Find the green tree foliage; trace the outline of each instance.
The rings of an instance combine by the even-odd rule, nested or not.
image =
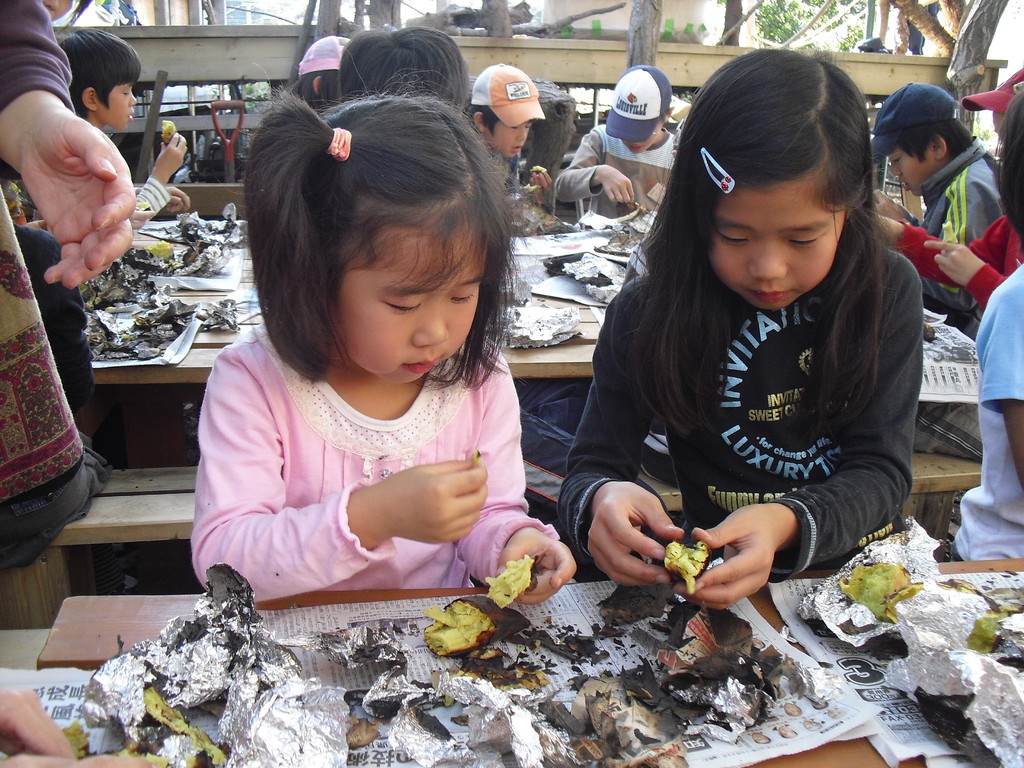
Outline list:
[[[857,44],[863,40],[867,6],[865,0],[836,0],[824,13],[814,26],[791,44],[792,48],[809,48],[842,52],[856,50]],[[796,0],[767,0],[756,12],[754,18],[758,37],[765,45],[780,44],[789,40],[812,20],[827,0],[813,0],[809,2]],[[744,0],[744,6],[748,7],[753,0]]]

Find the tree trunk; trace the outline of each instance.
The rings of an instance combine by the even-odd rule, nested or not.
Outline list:
[[[369,7],[369,19],[371,28],[378,28],[391,27],[396,29],[401,27],[400,10],[400,4],[398,0],[370,0]]]
[[[939,0],[939,5],[942,12],[943,16],[947,21],[947,28],[949,32],[954,39],[959,39],[961,24],[964,19],[965,5],[963,0]]]
[[[985,70],[985,62],[998,23],[1007,5],[1007,0],[974,0],[968,8],[967,16],[961,20],[960,32],[947,73],[952,86],[954,96],[959,101],[962,97],[978,92],[989,85],[982,83]],[[973,125],[974,112],[964,110],[964,118],[968,125]]]
[[[545,114],[545,120],[534,121],[523,153],[527,158],[530,166],[540,165],[547,168],[552,177],[556,175],[575,132],[576,102],[569,94],[549,80],[532,77],[538,89],[541,106]]]
[[[954,39],[924,7],[916,0],[891,0],[893,6],[901,11],[907,22],[911,23],[931,42],[936,46],[938,55],[944,57],[952,55],[955,43]],[[983,3],[987,0],[979,0]]]
[[[726,0],[725,8],[724,25],[726,32],[723,36],[719,44],[730,46],[738,46],[741,26],[743,17],[742,0]]]
[[[657,45],[661,30],[662,16],[662,0],[633,0],[627,37],[627,68],[643,64],[655,66],[657,57]]]
[[[507,0],[482,0],[480,15],[480,25],[487,29],[487,37],[512,38],[512,24]]]
[[[340,16],[340,4],[339,0],[322,0],[319,4],[319,10],[314,39],[318,40],[323,37],[336,35]]]

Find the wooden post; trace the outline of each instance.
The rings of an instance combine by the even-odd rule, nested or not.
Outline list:
[[[627,55],[626,68],[643,64],[655,66],[657,58],[657,45],[661,30],[662,18],[662,9],[661,0],[633,0],[627,37]]]
[[[139,157],[133,178],[134,183],[144,184],[153,165],[153,137],[159,133],[157,126],[160,115],[163,93],[168,81],[168,72],[163,70],[158,70],[147,112]]]
[[[481,26],[487,29],[487,37],[509,38],[512,36],[512,25],[507,0],[483,0],[479,17]]]

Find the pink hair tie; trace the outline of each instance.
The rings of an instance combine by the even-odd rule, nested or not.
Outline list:
[[[327,150],[328,153],[340,162],[347,160],[350,154],[352,133],[348,130],[341,128],[334,128],[332,140]]]

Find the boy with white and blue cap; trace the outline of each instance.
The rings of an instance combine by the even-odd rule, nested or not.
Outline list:
[[[620,78],[614,91],[613,102],[605,124],[593,128],[582,141],[570,165],[555,179],[555,194],[560,201],[590,200],[590,211],[612,219],[625,214],[636,204],[656,210],[674,160],[674,142],[665,125],[671,114],[671,86],[667,77],[661,70],[645,64],[629,68]]]

